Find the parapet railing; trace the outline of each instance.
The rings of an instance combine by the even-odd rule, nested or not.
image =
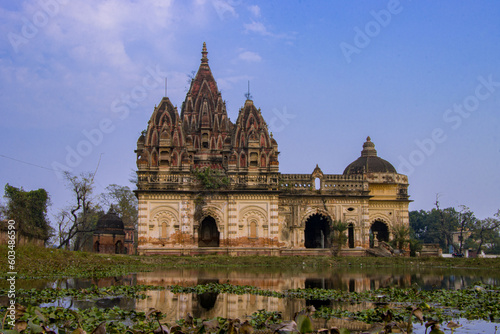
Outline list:
[[[309,174],[277,174],[247,175],[230,175],[226,176],[230,179],[229,189],[267,189],[298,192],[312,191],[333,192],[360,191],[368,191],[368,181],[361,175],[325,175],[320,179],[315,179]],[[180,174],[156,173],[147,172],[138,174],[138,189],[182,189],[195,188],[200,186],[199,180],[191,174],[187,173]]]
[[[301,190],[315,190],[336,192],[341,191],[350,191],[357,190],[359,191],[368,190],[368,184],[366,180],[364,180],[363,175],[352,175],[332,174],[324,175],[320,180],[319,178],[315,179],[309,174],[280,174],[280,188],[286,190],[300,191]]]

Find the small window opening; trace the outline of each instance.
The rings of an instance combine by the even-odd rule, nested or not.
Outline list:
[[[320,190],[321,186],[321,180],[319,178],[315,178],[315,190]]]

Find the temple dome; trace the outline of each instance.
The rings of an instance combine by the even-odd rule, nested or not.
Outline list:
[[[107,214],[106,214],[99,219],[96,225],[95,234],[125,234],[124,229],[124,224],[122,220],[115,212],[113,206],[111,206]]]
[[[346,167],[343,173],[344,175],[348,175],[368,173],[397,173],[397,172],[393,165],[387,161],[377,156],[377,152],[375,149],[375,144],[372,142],[370,137],[367,137],[367,141],[363,145],[363,149],[359,158],[350,164]]]

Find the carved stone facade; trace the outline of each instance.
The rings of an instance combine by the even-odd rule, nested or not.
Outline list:
[[[139,201],[138,254],[266,254],[279,255],[310,254],[330,254],[333,250],[345,255],[365,255],[366,249],[376,246],[378,241],[390,241],[398,229],[409,226],[408,211],[407,176],[398,173],[390,163],[378,157],[374,145],[369,137],[363,146],[361,157],[348,166],[343,174],[324,174],[318,166],[309,174],[283,174],[279,173],[278,144],[270,133],[260,111],[250,99],[246,100],[234,125],[228,118],[225,104],[209,67],[206,47],[204,43],[200,66],[182,105],[180,114],[166,96],[154,110],[146,129],[137,142],[138,189],[136,193]],[[347,240],[343,245],[336,245],[332,225],[337,221],[348,223]]]

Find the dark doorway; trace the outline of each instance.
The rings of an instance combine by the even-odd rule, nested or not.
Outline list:
[[[318,214],[314,214],[306,221],[304,234],[305,238],[305,248],[331,248],[330,233],[330,226],[328,218],[322,215]]]
[[[370,229],[370,234],[380,242],[385,241],[383,242],[388,242],[389,240],[389,231],[387,225],[381,221],[376,220],[372,225]],[[372,243],[370,246],[373,247]]]
[[[207,216],[202,222],[199,228],[198,239],[198,247],[219,247],[219,231],[217,230],[217,226],[214,218]]]
[[[117,241],[115,245],[115,254],[122,254],[123,252],[123,243],[121,241]]]
[[[354,248],[354,226],[353,224],[349,224],[348,229],[348,244],[349,248]]]

